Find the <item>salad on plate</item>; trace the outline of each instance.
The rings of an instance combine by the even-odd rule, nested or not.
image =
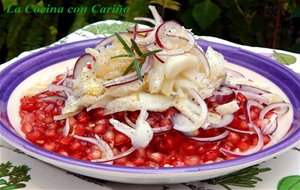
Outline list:
[[[289,112],[291,105],[280,96],[268,89],[266,84],[249,79],[240,72],[225,67],[229,63],[222,54],[210,47],[205,51],[198,45],[191,30],[186,29],[175,21],[163,21],[154,6],[148,6],[154,18],[138,17],[134,19],[149,22],[155,26],[147,28],[141,28],[137,25],[125,32],[115,34],[102,40],[96,47],[86,49],[85,54],[79,57],[72,69],[67,68],[50,83],[45,86],[41,84],[29,89],[21,99],[19,114],[21,118],[21,129],[27,140],[47,150],[77,159],[99,163],[128,166],[157,168],[162,167],[175,167],[197,165],[223,161],[249,155],[268,147],[280,140],[274,134],[281,128],[279,124],[281,117]]]

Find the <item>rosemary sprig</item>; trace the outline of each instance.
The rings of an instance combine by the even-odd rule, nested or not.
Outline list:
[[[230,190],[232,189],[228,186],[248,187],[255,187],[255,185],[258,181],[262,181],[262,179],[256,176],[258,174],[264,172],[270,171],[272,169],[268,168],[258,168],[258,165],[254,165],[256,166],[249,167],[239,171],[223,176],[211,179],[204,181],[208,183],[208,184],[212,184],[214,185],[218,184],[224,187],[225,189]]]
[[[131,41],[131,49],[130,47],[121,36],[117,33],[115,33],[116,36],[122,45],[127,54],[124,54],[111,57],[111,59],[117,58],[128,57],[132,57],[133,59],[133,61],[128,67],[125,71],[123,75],[125,75],[129,73],[133,67],[134,65],[137,74],[140,80],[143,81],[143,79],[140,66],[139,61],[141,58],[144,59],[149,56],[157,53],[163,50],[156,50],[148,52],[144,54],[142,52],[139,48],[135,41],[132,38]],[[137,55],[133,52],[135,51],[138,55]]]

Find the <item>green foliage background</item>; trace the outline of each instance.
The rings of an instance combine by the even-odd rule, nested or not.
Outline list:
[[[114,19],[126,21],[132,21],[135,16],[150,16],[147,7],[150,4],[156,5],[158,10],[163,16],[165,20],[177,20],[187,28],[192,28],[194,33],[198,35],[216,36],[237,43],[254,46],[259,46],[282,49],[300,53],[300,23],[300,4],[300,0],[191,0],[123,0],[119,1],[115,0],[75,0],[71,1],[67,0],[1,0],[0,9],[0,64],[11,59],[24,51],[38,48],[52,43],[58,40],[77,29],[94,22],[109,19]],[[24,8],[27,4],[32,4],[37,7],[51,6],[68,8],[84,6],[89,8],[96,4],[100,4],[103,6],[121,5],[129,7],[130,11],[126,14],[97,14],[90,11],[84,14],[70,14],[65,11],[61,14],[42,14],[28,13],[10,14],[6,12],[8,5]]]

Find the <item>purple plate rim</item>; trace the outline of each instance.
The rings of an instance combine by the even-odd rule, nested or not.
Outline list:
[[[127,167],[123,166],[115,166],[82,161],[56,154],[34,145],[14,133],[6,127],[3,119],[8,119],[6,111],[7,103],[4,101],[9,99],[10,94],[1,93],[0,96],[0,131],[4,138],[9,143],[12,141],[32,153],[37,154],[45,158],[54,160],[63,164],[75,165],[81,167],[85,167],[93,169],[97,169],[115,172],[148,174],[171,173],[194,172],[216,170],[254,162],[255,160],[264,158],[280,152],[291,146],[300,140],[300,127],[295,128],[294,132],[289,138],[282,141],[273,146],[248,156],[231,160],[216,163],[193,166],[170,168],[160,168],[156,169],[152,168]],[[294,94],[300,93],[300,78],[295,73],[284,66],[266,57],[240,48],[202,40],[197,40],[197,43],[205,49],[209,46],[211,46],[222,53],[226,59],[236,64],[252,70],[266,77],[273,82],[284,91],[294,106],[294,111],[300,107],[300,102]],[[7,85],[9,88],[11,94],[13,89],[21,82],[32,74],[46,67],[62,61],[77,57],[84,53],[84,48],[89,47],[93,47],[103,39],[101,38],[63,44],[47,48],[38,52],[29,55],[16,61],[2,70],[0,73],[0,91],[4,92],[8,89],[4,89]],[[250,59],[264,63],[263,67],[271,67],[276,74],[280,73],[282,77],[290,82],[289,84],[296,84],[296,88],[292,89],[279,80],[274,79],[274,73],[269,73],[252,65],[245,65],[245,59]],[[22,64],[31,64],[45,61],[44,65],[32,65],[28,72],[18,72]],[[11,74],[19,74],[27,76],[16,78],[19,80],[13,82],[8,85],[4,82],[9,79],[13,79],[15,75],[8,75]],[[58,55],[51,59],[46,59],[50,56],[53,56]]]

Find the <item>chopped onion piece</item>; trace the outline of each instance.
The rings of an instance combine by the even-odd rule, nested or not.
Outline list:
[[[244,78],[246,77],[242,74],[238,72],[228,68],[226,68],[227,72],[227,77],[233,77],[240,78]]]
[[[50,96],[46,97],[40,98],[41,100],[46,101],[57,101],[62,100],[60,101],[64,101],[68,98],[61,96]]]
[[[158,24],[163,23],[163,19],[162,18],[159,14],[156,8],[154,7],[156,6],[150,6],[152,5],[148,6],[152,14],[155,21],[155,24]]]
[[[208,61],[206,57],[200,47],[196,44],[194,45],[196,46],[194,46],[197,52],[198,52],[197,55],[198,55],[200,59],[199,59],[201,64],[203,65],[205,71],[205,75],[208,76],[210,75],[210,66]]]
[[[255,124],[251,123],[252,126],[251,126],[255,131],[258,137],[258,142],[256,146],[255,147],[248,150],[244,152],[236,152],[228,150],[224,148],[219,148],[220,152],[227,156],[234,157],[246,156],[257,152],[261,150],[263,148],[264,144],[264,139],[263,134],[259,127],[258,128]]]
[[[234,91],[231,89],[227,87],[223,86],[224,87],[221,87],[216,91],[213,92],[212,96],[208,98],[209,101],[218,103],[219,104],[224,104],[232,101],[235,97]]]
[[[67,67],[67,71],[63,74],[62,78],[58,83],[57,81],[56,85],[61,85],[67,77],[68,75],[68,69]]]
[[[162,127],[152,128],[153,133],[156,133],[154,134],[165,132],[170,130],[173,128],[170,126],[166,126]]]
[[[198,141],[204,142],[208,142],[215,141],[223,139],[227,137],[229,133],[229,131],[225,130],[224,132],[219,135],[212,137],[189,137],[192,139]]]

